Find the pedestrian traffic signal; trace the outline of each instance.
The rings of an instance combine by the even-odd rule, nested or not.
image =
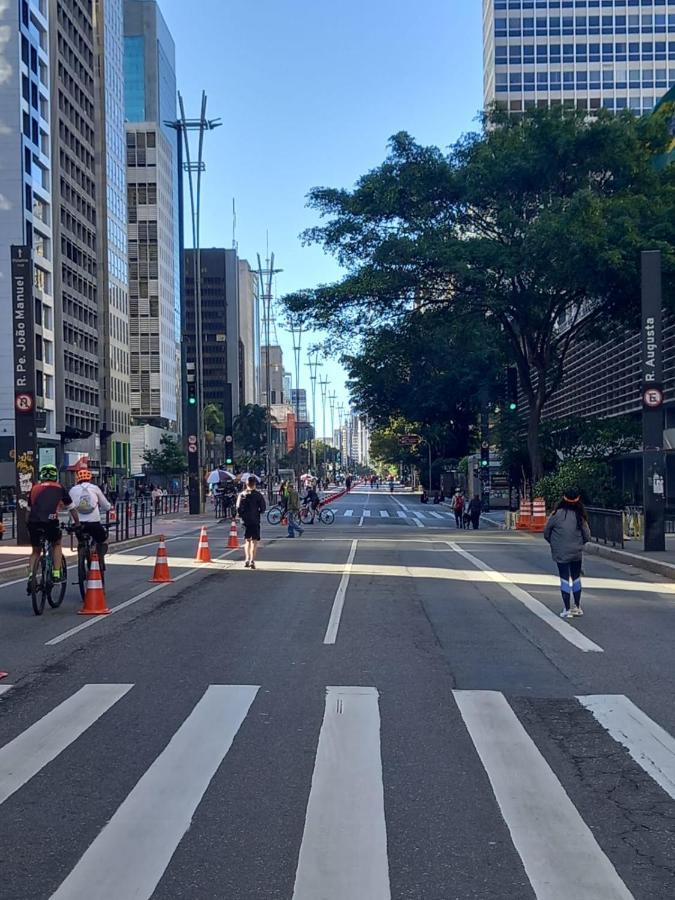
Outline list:
[[[507,370],[507,407],[509,411],[513,412],[517,410],[518,404],[518,386],[517,371],[515,367],[509,367]]]
[[[488,441],[483,441],[481,445],[481,453],[480,464],[481,468],[487,468],[489,465],[489,456],[490,450]]]
[[[227,455],[225,461],[227,465],[231,465],[233,463],[233,459],[231,455]]]
[[[196,393],[196,386],[193,384],[188,384],[188,404],[191,406],[195,406],[197,402]]]

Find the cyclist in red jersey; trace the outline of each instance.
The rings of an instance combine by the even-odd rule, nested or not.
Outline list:
[[[61,564],[62,560],[61,533],[58,516],[58,511],[61,506],[69,511],[75,524],[79,525],[79,517],[68,492],[58,481],[58,471],[55,465],[47,464],[40,468],[40,483],[32,486],[28,499],[28,528],[31,541],[32,551],[29,566],[29,577],[40,554],[42,537],[46,537],[53,546],[53,564],[52,575],[55,583],[61,580]]]

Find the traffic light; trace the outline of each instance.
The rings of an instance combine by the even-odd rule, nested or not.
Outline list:
[[[197,393],[196,382],[195,363],[188,362],[186,365],[187,399],[188,405],[192,407],[197,404]]]
[[[487,468],[489,465],[489,445],[487,442],[483,442],[481,446],[481,453],[480,464],[481,468]]]
[[[188,382],[188,404],[191,406],[195,406],[197,402],[196,391],[196,384]]]
[[[518,404],[518,386],[517,371],[515,367],[509,367],[507,370],[507,407],[509,411],[513,412],[517,410]]]

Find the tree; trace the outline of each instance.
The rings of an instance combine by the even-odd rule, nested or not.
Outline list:
[[[338,283],[296,293],[284,298],[289,311],[307,316],[312,326],[327,329],[334,342],[401,319],[414,307],[470,316],[492,329],[495,341],[516,366],[527,404],[527,447],[534,480],[543,473],[539,428],[544,406],[560,386],[569,347],[621,320],[634,321],[638,304],[640,250],[661,249],[664,255],[665,296],[672,299],[675,264],[675,167],[657,171],[652,160],[668,146],[668,123],[656,118],[636,119],[630,112],[615,117],[600,110],[595,118],[559,107],[548,110],[539,109],[511,118],[497,111],[486,117],[483,132],[466,136],[445,154],[435,147],[422,147],[404,132],[391,138],[389,158],[380,166],[361,178],[352,191],[323,188],[312,189],[309,202],[328,222],[305,233],[305,240],[321,244],[335,255],[348,274]]]
[[[235,448],[240,456],[244,457],[247,466],[261,465],[267,440],[267,412],[265,408],[256,404],[246,404],[235,419],[233,424]]]
[[[160,450],[148,450],[143,454],[143,458],[150,472],[169,477],[179,476],[187,472],[187,461],[182,450],[172,435],[165,433],[160,437]]]

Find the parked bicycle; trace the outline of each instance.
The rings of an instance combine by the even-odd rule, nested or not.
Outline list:
[[[97,552],[102,583],[105,584],[105,552],[108,544],[97,544],[93,537],[86,529],[80,526],[67,526],[66,530],[77,538],[77,548],[78,562],[77,567],[79,588],[82,600],[84,601],[91,562],[91,552],[94,547]]]
[[[61,580],[55,583],[53,579],[53,550],[51,542],[43,535],[40,545],[40,555],[34,564],[30,579],[30,589],[33,611],[36,616],[43,615],[46,601],[51,608],[58,608],[63,601],[67,587],[67,566],[65,554],[62,558],[61,571]]]

